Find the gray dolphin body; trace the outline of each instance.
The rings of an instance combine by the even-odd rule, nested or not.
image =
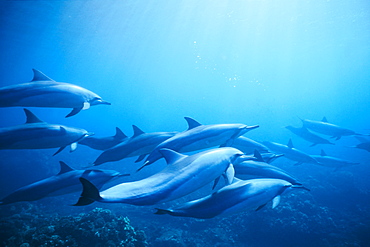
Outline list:
[[[157,209],[156,214],[168,214],[174,216],[199,218],[202,219],[207,219],[222,215],[234,214],[249,209],[256,209],[258,210],[265,206],[268,202],[273,201],[273,209],[279,204],[281,195],[287,190],[293,188],[305,188],[301,186],[296,186],[284,180],[278,179],[261,179],[241,180],[237,180],[233,183],[222,188],[216,192],[200,199],[191,201],[177,207],[166,209]]]
[[[67,83],[57,82],[51,79],[38,70],[33,69],[34,77],[31,82],[8,86],[0,88],[0,107],[11,107],[15,106],[30,107],[43,107],[66,108],[74,108],[66,117],[69,117],[75,115],[83,109],[87,109],[91,106],[101,104],[111,105],[110,103],[103,101],[101,97],[94,93],[86,89],[76,85]]]
[[[145,158],[145,156],[152,152],[155,147],[164,141],[178,133],[176,132],[160,132],[146,133],[141,130],[137,126],[133,125],[134,135],[128,139],[124,142],[104,151],[94,162],[94,166],[100,165],[107,162],[117,161],[126,158],[131,157],[138,156],[140,157],[135,161],[138,162]]]
[[[239,137],[235,139],[231,145],[231,146],[236,148],[246,154],[250,154],[254,153],[255,150],[257,150],[261,153],[268,152],[268,148],[264,145],[260,143],[249,138],[243,136],[239,136]]]
[[[235,176],[244,180],[247,176],[249,179],[252,175],[254,177],[273,178],[282,179],[287,181],[295,185],[301,185],[301,183],[295,178],[283,170],[277,167],[264,162],[262,157],[257,150],[254,155],[257,157],[257,160],[248,160],[240,162],[234,163]]]
[[[353,162],[330,156],[327,155],[324,150],[321,150],[321,154],[319,155],[310,155],[313,157],[318,161],[318,165],[335,168],[338,169],[344,167],[361,164],[357,162]]]
[[[4,198],[0,200],[0,205],[3,205],[23,201],[33,201],[41,199],[45,197],[56,196],[76,192],[81,190],[81,185],[79,179],[81,177],[88,179],[94,183],[99,189],[107,182],[114,178],[121,176],[125,176],[128,174],[121,175],[119,172],[111,170],[75,170],[71,168],[63,162],[60,162],[61,169],[59,173],[53,176],[28,185],[20,188]]]
[[[360,149],[370,152],[370,140],[362,137],[357,136],[356,138],[360,141],[360,143],[354,146],[351,147],[355,148]]]
[[[292,142],[290,138],[288,145],[285,145],[273,142],[269,142],[267,141],[262,143],[266,146],[271,150],[275,152],[282,153],[287,158],[297,162],[296,165],[298,165],[304,163],[310,163],[317,164],[317,161],[312,157],[306,153],[295,148],[294,147]]]
[[[326,117],[325,117],[320,121],[316,121],[304,119],[301,119],[302,123],[303,121],[303,126],[309,129],[318,133],[331,136],[332,138],[336,138],[336,140],[339,140],[342,136],[359,135],[363,135],[358,133],[357,133],[349,129],[344,128],[337,125],[332,124],[327,121]]]
[[[88,136],[79,142],[79,144],[85,145],[97,150],[106,150],[115,146],[124,141],[128,138],[117,126],[116,129],[116,134],[113,136],[106,137],[102,137]]]
[[[26,124],[2,128],[0,130],[0,149],[37,149],[60,148],[54,155],[60,152],[67,146],[71,146],[71,151],[75,150],[77,146],[77,143],[90,134],[86,130],[55,124],[50,124],[42,121],[35,116],[31,111],[24,109],[27,119]]]
[[[316,145],[319,144],[330,144],[334,145],[334,143],[332,143],[324,138],[321,137],[311,132],[304,126],[300,127],[302,128],[298,128],[291,126],[286,126],[286,128],[296,135],[309,142],[313,143],[311,146],[311,147]]]
[[[158,145],[149,155],[146,160],[142,168],[153,163],[162,157],[161,153],[159,150],[163,148],[168,148],[178,152],[190,152],[213,147],[218,146],[231,146],[235,139],[249,131],[258,127],[258,125],[254,126],[249,126],[242,124],[223,124],[203,125],[191,118],[185,117],[188,124],[188,130],[177,134]]]
[[[168,164],[162,171],[142,180],[117,185],[100,192],[90,183],[86,180],[80,179],[83,185],[83,191],[79,200],[75,206],[87,205],[95,201],[106,203],[123,203],[135,205],[153,205],[159,203],[176,199],[186,195],[206,185],[224,175],[227,177],[228,183],[231,183],[234,176],[233,164],[243,153],[234,148],[226,147],[208,150],[189,156],[181,154],[169,149],[160,149]]]

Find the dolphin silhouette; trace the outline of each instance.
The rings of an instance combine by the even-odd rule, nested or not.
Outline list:
[[[220,189],[212,194],[202,198],[185,203],[177,207],[166,209],[157,209],[156,214],[168,214],[174,216],[199,218],[200,219],[207,219],[222,215],[232,214],[255,208],[259,210],[265,206],[268,202],[272,201],[272,208],[275,208],[280,202],[280,196],[286,191],[293,188],[300,188],[307,189],[299,185],[293,185],[285,180],[261,178],[257,179],[243,180],[235,179],[235,182]]]
[[[288,145],[285,145],[278,143],[266,141],[262,143],[274,152],[282,153],[287,158],[297,162],[295,165],[299,165],[303,163],[310,163],[317,164],[317,161],[312,157],[306,153],[295,148],[294,147],[291,139],[289,139]]]
[[[319,155],[310,155],[314,158],[319,162],[316,164],[323,166],[335,168],[337,169],[348,166],[356,165],[361,164],[357,162],[353,162],[346,160],[330,156],[327,155],[324,150],[321,150],[321,154]]]
[[[85,145],[97,150],[105,150],[111,148],[124,141],[128,138],[117,126],[116,128],[116,133],[114,136],[104,137],[87,136],[78,143],[84,145]]]
[[[243,179],[247,177],[250,178],[251,176],[255,177],[272,178],[282,179],[287,181],[295,185],[301,185],[301,183],[297,181],[298,180],[283,170],[275,166],[265,163],[260,153],[256,149],[254,155],[258,160],[248,160],[240,162],[234,163],[235,175],[238,179],[239,178]]]
[[[90,134],[86,130],[54,124],[49,124],[40,120],[31,111],[24,109],[27,119],[25,124],[10,127],[0,128],[0,149],[38,149],[55,148],[59,147],[59,150],[54,155],[62,151],[66,146],[70,146],[73,152],[77,147],[77,143]]]
[[[361,142],[354,146],[348,146],[351,148],[355,148],[364,150],[370,152],[370,140],[359,136],[356,136],[356,138]]]
[[[325,116],[321,121],[316,121],[304,119],[301,119],[303,126],[309,129],[318,133],[331,136],[332,138],[336,138],[336,140],[339,140],[342,136],[359,135],[364,135],[355,132],[349,129],[344,128],[334,124],[329,123],[326,118]]]
[[[99,193],[98,189],[87,180],[82,178],[80,180],[83,186],[83,191],[79,200],[75,205],[78,206],[88,205],[95,201],[106,203],[123,203],[135,205],[151,205],[176,199],[186,195],[206,185],[215,180],[217,182],[221,175],[226,176],[228,184],[232,182],[234,175],[234,169],[232,164],[244,154],[235,148],[226,147],[208,150],[195,154],[189,156],[181,154],[169,149],[164,148],[160,150],[168,164],[162,171],[142,180],[120,184],[107,189]]]
[[[160,132],[146,133],[136,126],[134,124],[133,127],[134,135],[130,138],[129,138],[124,142],[104,151],[94,162],[94,166],[100,165],[107,162],[117,161],[126,158],[136,156],[140,157],[135,161],[138,162],[145,158],[146,155],[152,152],[155,147],[164,141],[178,133],[176,132]]]
[[[309,142],[313,143],[311,146],[311,147],[316,145],[319,144],[330,144],[334,145],[334,143],[332,143],[326,139],[319,136],[311,132],[304,126],[300,127],[302,128],[298,128],[291,126],[286,126],[285,128],[289,130],[296,135]]]
[[[213,147],[221,145],[222,146],[232,146],[235,139],[249,131],[260,126],[257,125],[253,126],[249,126],[242,124],[223,124],[203,125],[190,117],[184,117],[188,124],[188,128],[186,131],[179,133],[168,139],[164,141],[155,148],[149,155],[140,170],[144,167],[153,163],[162,157],[161,153],[159,150],[163,148],[168,148],[178,152],[190,152]]]
[[[74,108],[66,117],[69,117],[75,115],[81,111],[87,109],[91,106],[101,104],[111,105],[109,102],[103,101],[101,97],[94,93],[86,89],[76,85],[67,83],[57,82],[51,79],[41,72],[35,69],[33,69],[34,76],[31,82],[13,85],[0,88],[0,107],[11,107],[15,106],[30,107],[43,107],[66,108]]]
[[[82,189],[79,180],[80,177],[91,180],[99,189],[107,182],[114,178],[122,176],[128,176],[128,174],[120,174],[119,172],[111,170],[75,170],[68,166],[64,162],[60,161],[60,172],[56,175],[50,177],[22,187],[0,200],[0,205],[3,205],[23,201],[33,201],[41,199],[45,197],[56,196],[76,192]]]

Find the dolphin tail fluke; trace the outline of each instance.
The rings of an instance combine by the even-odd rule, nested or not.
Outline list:
[[[73,108],[71,112],[65,117],[67,118],[73,116],[80,112],[83,108],[84,107],[80,107],[78,108]]]
[[[99,193],[99,190],[90,182],[88,180],[81,177],[79,179],[83,187],[83,191],[81,194],[79,199],[77,203],[72,206],[83,206],[88,205],[94,202],[95,201],[101,200],[102,198]]]

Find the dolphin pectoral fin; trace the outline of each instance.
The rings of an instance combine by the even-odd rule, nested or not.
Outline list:
[[[341,136],[337,136],[336,139],[337,140],[341,139]]]
[[[77,108],[73,108],[73,109],[66,117],[66,118],[69,117],[73,116],[80,112],[83,108],[84,107],[81,107]]]
[[[274,197],[272,201],[273,205],[272,203],[272,209],[273,209],[277,206],[278,206],[280,202],[280,198],[281,198],[279,194],[277,197],[276,195],[275,199]]]
[[[83,105],[82,110],[85,110],[90,108],[90,103],[88,102],[84,102]]]
[[[57,152],[52,155],[54,156],[62,151],[65,147],[64,145],[64,147],[60,147]]]
[[[137,172],[138,172],[144,168],[145,167],[151,164],[149,163],[151,162],[147,161],[138,169],[137,168]]]
[[[312,147],[313,147],[317,145],[317,143],[314,143],[309,146]]]
[[[235,172],[233,165],[232,166],[231,162],[225,173],[226,175],[228,185],[229,184],[231,184],[232,183],[234,178]]]
[[[220,176],[216,178],[213,185],[212,190],[214,190],[218,183],[220,179]]]
[[[146,154],[142,154],[144,155],[140,155],[135,162],[136,163],[137,163],[143,160],[146,156]]]
[[[95,201],[101,200],[102,198],[99,193],[99,190],[90,182],[86,179],[81,177],[79,179],[83,187],[83,191],[77,203],[72,206],[83,206],[88,205],[94,202]]]
[[[164,209],[154,208],[157,210],[154,214],[162,215],[165,214],[170,214],[170,216],[172,212],[169,210]]]
[[[267,203],[261,205],[254,211],[258,211],[265,207]]]
[[[77,148],[77,142],[73,142],[75,143],[70,144],[70,152],[72,152],[76,150]]]

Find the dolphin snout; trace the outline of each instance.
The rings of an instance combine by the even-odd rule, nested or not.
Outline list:
[[[259,127],[259,125],[254,125],[252,126],[247,126],[246,128],[249,130],[251,130]]]
[[[112,104],[108,102],[103,100],[99,100],[98,103],[99,104],[110,105]]]

